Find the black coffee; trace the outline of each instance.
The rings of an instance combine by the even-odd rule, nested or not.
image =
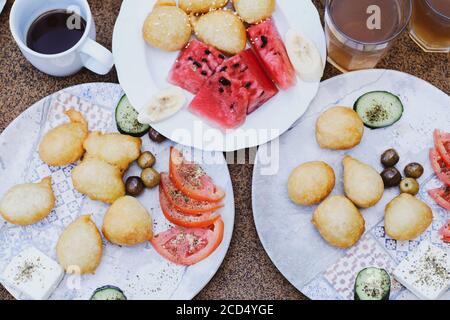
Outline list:
[[[68,12],[65,10],[52,10],[41,15],[33,22],[28,31],[27,36],[27,46],[32,50],[44,54],[57,54],[68,50],[71,48],[80,40],[84,33],[86,28],[86,21],[77,14]]]

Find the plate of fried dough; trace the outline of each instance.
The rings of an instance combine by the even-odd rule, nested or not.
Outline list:
[[[258,234],[266,251],[278,269],[296,288],[311,299],[326,300],[345,300],[362,299],[356,289],[361,283],[357,276],[372,268],[386,270],[383,299],[416,299],[424,297],[425,287],[418,289],[419,280],[415,283],[396,276],[411,255],[416,257],[420,251],[417,247],[430,245],[447,258],[450,248],[442,234],[448,220],[448,211],[433,200],[430,191],[445,185],[445,181],[432,165],[429,155],[435,144],[433,136],[435,129],[449,131],[448,95],[424,81],[407,74],[389,70],[371,70],[348,73],[323,82],[318,95],[305,115],[279,140],[260,147],[253,175],[253,211]],[[367,113],[360,113],[359,98],[368,94],[376,100],[381,97],[396,96],[403,106],[393,121],[378,127],[367,125]],[[448,278],[444,273],[441,286],[431,298],[450,299]],[[428,274],[429,280],[438,273],[430,266],[409,270],[408,274]],[[376,277],[371,277],[365,288],[373,288],[371,298],[377,298],[377,290],[384,287],[376,285]],[[444,259],[442,270],[450,268]],[[410,190],[411,182],[417,187]],[[370,121],[376,113],[370,113]],[[413,172],[412,167],[421,169]]]
[[[223,154],[214,154],[177,146],[168,140],[156,142],[147,135],[139,137],[121,134],[117,130],[114,110],[124,94],[119,84],[98,83],[81,85],[65,89],[45,98],[29,108],[9,125],[0,136],[0,158],[2,179],[0,185],[0,281],[16,299],[55,299],[60,300],[91,299],[192,299],[210,280],[221,264],[230,243],[234,221],[234,200],[232,186]],[[215,225],[223,227],[215,241],[216,247],[194,261],[175,260],[160,252],[165,245],[161,240],[156,250],[158,239],[169,232],[190,232],[204,237],[202,241],[210,241],[214,226],[180,227],[171,223],[161,210],[159,181],[150,187],[147,183],[138,191],[128,183],[130,176],[133,183],[139,182],[145,167],[152,173],[168,173],[172,147],[191,160],[190,164],[202,169],[206,177],[222,190],[225,197],[215,207]],[[16,276],[7,278],[5,270],[11,269],[12,261],[21,261],[25,264],[17,269]],[[30,256],[24,260],[16,259],[27,252],[47,258],[36,261]],[[59,273],[45,271],[46,264],[38,261],[52,261]],[[34,276],[45,280],[36,287],[32,284]],[[191,204],[206,203],[191,200]]]
[[[202,149],[227,152],[260,145],[277,137],[287,130],[306,110],[316,94],[325,65],[326,53],[325,37],[318,12],[312,1],[256,0],[169,0],[124,0],[116,23],[113,36],[113,53],[120,83],[135,108],[142,113],[150,107],[160,92],[175,86],[182,87],[185,102],[175,115],[152,124],[161,133],[177,143]],[[264,101],[254,104],[261,97],[246,98],[234,91],[236,86],[229,86],[227,81],[223,81],[225,88],[209,89],[197,84],[202,76],[214,80],[218,70],[225,70],[223,60],[239,59],[244,53],[253,57],[252,47],[255,42],[250,30],[269,23],[277,35],[267,41],[267,37],[255,37],[271,46],[274,42],[277,47],[269,50],[268,56],[282,56],[284,60],[288,53],[284,47],[291,43],[294,48],[296,43],[289,34],[301,33],[312,50],[293,49],[294,54],[286,64],[302,64],[307,68],[314,68],[314,77],[309,78],[306,73],[296,74],[292,67],[286,68],[282,66],[274,67],[277,78],[290,77],[288,85],[275,81],[276,86],[267,78],[267,87],[258,91]],[[176,61],[182,65],[193,63],[192,68],[186,71],[188,75],[173,75],[173,68],[177,68]],[[208,101],[216,91],[227,94],[226,99],[217,98],[211,103],[203,102],[203,97]],[[217,106],[221,111],[207,112],[205,105],[220,105],[222,101],[226,101],[227,106]],[[295,55],[301,52],[314,52],[314,57],[297,59]],[[238,85],[252,91],[251,84],[257,77],[250,76],[250,81]],[[198,41],[208,46],[196,51],[192,41]],[[197,58],[183,58],[185,51],[193,50]],[[263,71],[256,72],[266,78],[265,72],[272,67],[269,61]],[[209,60],[217,53],[221,57],[218,62]],[[200,107],[196,110],[193,106],[196,97]],[[232,92],[228,97],[227,92],[231,87]],[[198,73],[191,78],[192,72]]]

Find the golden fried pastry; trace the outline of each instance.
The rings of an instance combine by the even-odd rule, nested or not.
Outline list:
[[[61,266],[67,271],[75,272],[74,271],[80,272],[80,274],[93,274],[101,262],[103,248],[101,235],[95,224],[92,221],[90,215],[83,215],[78,218],[67,227],[60,236],[56,248],[58,260]]]
[[[364,132],[364,126],[363,122],[357,113],[350,108],[344,107],[335,107],[330,109],[329,109],[320,116],[316,124],[316,135],[317,141],[321,148],[337,150],[344,150],[353,148],[361,142]]]
[[[49,215],[55,206],[55,199],[52,187],[52,180],[50,176],[37,183],[29,183],[17,185],[8,190],[0,202],[0,213],[5,220],[13,224],[20,225],[30,225],[36,223]]]
[[[180,8],[189,14],[192,13],[206,13],[211,10],[222,8],[227,5],[228,1],[229,0],[180,0],[179,3]]]
[[[288,181],[288,193],[291,200],[295,203],[301,205],[311,205],[319,203],[329,195],[335,186],[335,174],[333,169],[326,163],[317,161],[318,162],[311,162],[305,163],[295,169],[291,174]]]
[[[71,109],[64,112],[71,121],[56,127],[48,132],[44,137],[39,146],[39,154],[42,161],[51,166],[64,166],[79,160],[84,155],[83,143],[88,135],[88,125],[81,113],[73,109]]]
[[[387,235],[396,240],[411,240],[415,239],[425,232],[432,222],[433,216],[431,208],[425,203],[410,194],[403,193],[391,201],[385,208],[385,230]]]
[[[157,0],[156,4],[154,5],[155,9],[156,7],[169,6],[177,6],[176,0]]]
[[[126,196],[119,199],[109,208],[104,217],[102,232],[106,239],[115,244],[125,246],[133,246],[143,243],[152,239],[153,235],[152,227],[153,229],[152,218],[148,212],[137,199],[129,196]]]
[[[344,174],[344,188],[346,196],[356,205],[361,208],[368,208],[377,204],[381,199],[384,193],[384,183],[379,173],[374,168],[355,159],[349,156],[345,156],[343,160]]]
[[[133,137],[116,133],[105,134],[98,132],[92,132],[85,141],[83,145],[89,157],[94,157],[116,166],[122,171],[126,170],[132,162],[136,160],[140,156],[142,143],[140,138]]]
[[[194,22],[194,29],[197,36],[200,40],[212,46],[225,53],[232,55],[236,54],[244,50],[246,46],[246,30],[244,25],[240,18],[235,14],[227,10],[216,10],[218,11],[213,11],[202,16]]]
[[[334,196],[327,199],[318,206],[313,215],[312,222],[317,228],[322,237],[330,244],[343,249],[351,247],[359,241],[365,230],[365,220],[359,211],[351,201],[345,197],[341,196]]]
[[[248,23],[252,24],[259,22],[268,18],[272,15],[275,10],[276,3],[275,0],[233,0],[234,7],[241,18]]]
[[[192,33],[192,30],[188,15],[181,9],[175,6],[156,6],[145,20],[143,28],[143,38],[152,46],[167,51],[177,51],[182,49],[186,45],[190,38]]]
[[[112,203],[119,198],[125,195],[125,186],[122,177],[122,173],[119,168],[100,159],[88,156],[84,158],[82,162],[72,171],[72,180],[74,188],[79,192],[86,195],[91,199],[100,201],[111,204]]]

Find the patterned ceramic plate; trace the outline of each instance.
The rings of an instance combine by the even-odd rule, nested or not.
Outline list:
[[[123,93],[119,85],[95,83],[77,86],[60,91],[42,100],[31,107],[10,124],[0,136],[0,195],[14,185],[25,181],[35,182],[51,174],[57,202],[55,210],[44,220],[32,226],[22,227],[11,225],[0,218],[0,274],[13,256],[28,247],[33,246],[55,259],[55,246],[60,234],[68,224],[81,214],[92,213],[94,221],[101,227],[103,214],[109,206],[90,200],[73,190],[71,179],[72,165],[65,167],[49,167],[40,160],[36,149],[42,136],[51,128],[65,121],[63,111],[69,108],[75,108],[81,111],[87,119],[91,130],[110,132],[115,131],[114,109]],[[104,241],[104,253],[101,264],[93,276],[76,277],[67,275],[52,296],[51,299],[88,299],[96,288],[106,285],[113,285],[122,289],[129,299],[191,299],[206,285],[217,271],[223,260],[230,243],[234,221],[234,200],[233,191],[226,163],[222,153],[214,154],[183,148],[199,163],[204,159],[202,166],[211,175],[218,185],[225,189],[227,195],[222,214],[225,225],[224,240],[216,252],[203,262],[191,267],[182,267],[169,263],[158,255],[149,243],[131,248],[121,248]],[[138,198],[152,213],[155,234],[165,230],[170,226],[160,210],[157,190],[148,190]],[[155,144],[144,136],[142,149],[152,151],[157,157],[156,169],[161,172],[168,170],[169,150],[171,143]],[[127,175],[139,175],[139,170],[136,164],[128,170]],[[25,298],[12,289],[8,288],[17,299]]]
[[[428,196],[426,191],[439,185],[428,160],[428,151],[433,145],[433,129],[438,128],[450,131],[450,97],[425,81],[403,73],[385,70],[372,70],[345,74],[323,82],[318,95],[305,115],[280,140],[260,147],[253,177],[253,212],[260,239],[273,262],[286,278],[299,290],[312,299],[353,299],[353,287],[356,274],[362,269],[369,266],[383,267],[390,272],[424,239],[428,239],[436,245],[450,251],[450,246],[445,244],[439,239],[438,230],[449,218],[448,212],[437,206]],[[386,190],[383,198],[375,207],[362,211],[366,221],[366,234],[355,247],[348,250],[339,250],[332,247],[323,240],[310,222],[315,207],[303,207],[294,205],[289,199],[287,193],[287,182],[290,172],[299,165],[308,161],[323,160],[334,168],[337,179],[334,194],[343,194],[341,161],[344,155],[348,154],[381,170],[379,158],[383,151],[393,146],[401,156],[400,169],[412,161],[422,163],[425,168],[424,177],[420,179],[421,191],[418,197],[427,202],[433,209],[434,219],[429,229],[419,238],[412,241],[394,241],[385,234],[383,221],[384,207],[399,191],[394,189]],[[352,106],[358,97],[367,92],[376,90],[386,90],[400,96],[406,108],[401,120],[390,128],[375,130],[366,129],[362,144],[348,151],[329,151],[320,149],[315,138],[315,124],[318,117],[324,110],[337,105]],[[391,299],[416,298],[409,292],[394,282]],[[444,298],[450,298],[449,291]]]

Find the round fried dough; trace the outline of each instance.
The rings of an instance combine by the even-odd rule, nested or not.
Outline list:
[[[245,26],[240,18],[235,14],[227,10],[218,10],[207,13],[194,22],[194,29],[197,36],[200,40],[227,54],[233,55],[237,54],[245,49],[247,39]]]
[[[288,193],[291,200],[295,203],[301,205],[311,205],[319,203],[329,195],[335,186],[335,174],[333,169],[329,165],[324,162],[317,161],[315,162],[311,162],[305,163],[294,169],[289,178],[288,183]]]
[[[56,250],[59,263],[66,271],[74,272],[75,271],[81,274],[93,274],[97,268],[101,261],[103,248],[101,235],[95,224],[91,221],[91,217],[87,215],[83,215],[78,218],[67,227],[60,236],[57,245]]]
[[[77,161],[82,157],[85,151],[83,148],[83,143],[88,135],[88,124],[80,112],[70,109],[65,112],[65,113],[71,121],[56,127],[47,133],[42,140],[39,146],[39,154],[42,161],[51,166],[64,166]]]
[[[385,230],[387,235],[396,240],[404,241],[405,240],[413,240],[415,239],[425,232],[432,222],[433,216],[431,208],[424,202],[409,194],[403,193],[391,201],[385,208]]]
[[[144,23],[143,30],[143,38],[152,46],[167,51],[177,51],[182,49],[186,45],[190,38],[192,33],[192,30],[188,15],[181,9],[175,6],[158,6],[149,14]]]
[[[151,216],[138,200],[130,196],[126,196],[119,199],[109,208],[104,217],[102,231],[105,238],[112,243],[123,246],[133,246],[143,243],[152,239],[153,235],[153,225]]]
[[[217,9],[222,8],[227,5],[228,1],[229,0],[180,0],[179,3],[180,8],[189,14],[192,13],[207,13],[208,11]]]
[[[20,225],[30,225],[36,223],[49,215],[55,206],[55,199],[52,187],[52,180],[50,176],[37,183],[30,183],[17,185],[8,190],[0,202],[0,213],[5,220],[13,224]]]
[[[345,249],[351,247],[357,243],[365,231],[365,220],[359,211],[351,201],[345,197],[341,196],[335,196],[327,199],[318,206],[313,215],[312,223],[316,226],[320,234],[327,242],[333,246]]]
[[[361,142],[364,132],[364,126],[363,122],[357,113],[350,108],[344,107],[335,107],[327,110],[320,116],[316,124],[316,135],[317,141],[321,148],[336,150],[344,150],[353,148]]]
[[[233,0],[234,7],[241,18],[248,23],[252,24],[259,22],[268,18],[272,15],[275,10],[276,3],[275,0]]]

